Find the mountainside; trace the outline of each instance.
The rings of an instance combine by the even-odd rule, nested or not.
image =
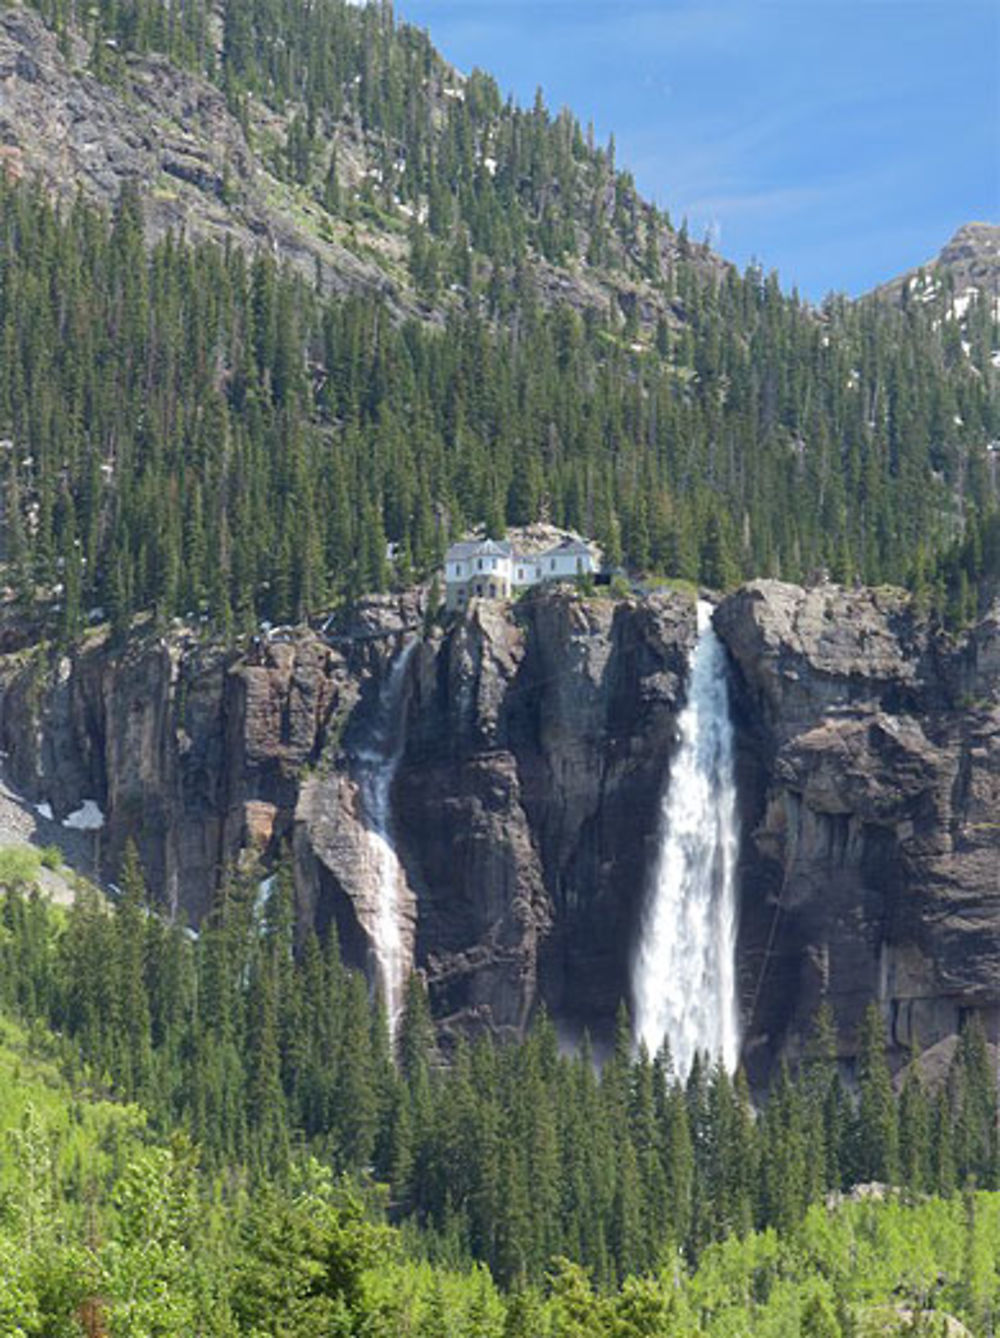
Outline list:
[[[87,47],[81,38],[70,39],[66,53],[35,12],[17,7],[0,12],[0,157],[9,175],[41,182],[47,191],[69,204],[79,192],[88,200],[111,210],[126,183],[136,184],[143,194],[145,222],[150,239],[158,239],[171,229],[196,241],[206,238],[272,254],[307,272],[311,280],[317,268],[330,291],[387,292],[392,286],[375,263],[362,260],[343,245],[295,221],[289,200],[280,199],[280,183],[258,164],[240,122],[229,111],[224,94],[205,79],[154,55],[122,61],[122,81],[103,83],[86,68]]]
[[[0,13],[0,161],[13,175],[39,181],[64,202],[77,195],[111,210],[125,185],[139,187],[150,242],[172,232],[236,245],[288,264],[328,294],[378,296],[395,315],[412,314],[437,322],[498,268],[527,265],[541,300],[566,302],[578,309],[634,306],[646,328],[671,309],[656,281],[681,250],[696,255],[707,272],[724,270],[720,258],[677,237],[667,219],[640,202],[628,177],[615,169],[613,157],[587,146],[569,118],[552,121],[540,106],[530,117],[503,106],[493,82],[479,73],[470,81],[444,63],[421,34],[393,23],[388,10],[364,12],[334,0],[325,6],[341,69],[325,95],[298,88],[290,94],[247,74],[239,93],[222,45],[207,55],[205,68],[169,43],[100,34],[69,24],[59,38],[33,10],[16,7]],[[396,95],[406,102],[405,126],[383,79],[404,80]],[[206,41],[217,26],[206,13]]]
[[[905,595],[758,582],[722,601],[714,621],[733,657],[740,817],[738,978],[746,1063],[760,1080],[781,1053],[796,1053],[821,1001],[834,1006],[844,1055],[854,1054],[863,1008],[878,999],[897,1056],[956,1036],[962,1018],[977,1012],[993,1035],[1000,1006],[996,812],[1000,800],[997,614],[957,642],[933,628]],[[693,604],[680,594],[617,602],[549,592],[510,612],[481,604],[472,616],[421,638],[406,665],[398,765],[391,787],[391,828],[406,880],[406,952],[426,974],[432,1007],[444,1030],[520,1034],[540,1001],[566,1034],[610,1039],[617,1004],[629,997],[631,959],[656,852],[659,802],[668,780],[695,633]],[[172,636],[116,654],[99,642],[67,658],[8,659],[0,708],[0,738],[16,785],[61,817],[91,797],[107,814],[100,855],[114,874],[127,838],[135,838],[153,889],[196,921],[206,913],[220,869],[251,845],[270,860],[292,846],[301,924],[336,924],[347,960],[374,973],[379,870],[371,860],[362,770],[391,663],[421,628],[419,603],[389,598],[372,602],[330,642],[308,631],[259,640],[239,657]]]
[[[977,613],[976,582],[996,570],[994,438],[1000,431],[1000,395],[988,337],[963,354],[960,327],[929,306],[897,313],[882,303],[832,304],[821,319],[753,272],[716,279],[691,258],[679,259],[666,284],[685,314],[678,330],[661,321],[650,343],[635,314],[540,307],[530,279],[480,291],[485,308],[450,313],[445,330],[414,321],[397,324],[380,300],[330,301],[267,257],[167,238],[145,251],[142,204],[130,185],[110,222],[80,202],[56,214],[33,187],[0,183],[0,229],[8,257],[0,281],[0,459],[4,480],[5,625],[16,637],[77,635],[85,621],[110,617],[120,638],[136,613],[209,619],[220,631],[319,614],[345,598],[434,573],[447,539],[478,523],[493,531],[543,518],[595,538],[611,562],[722,587],[756,574],[803,578],[825,566],[835,578],[911,582],[957,625]],[[218,562],[207,561],[209,535],[218,536]]]
[[[0,278],[0,444],[4,482],[4,589],[15,637],[72,636],[107,615],[123,638],[135,613],[208,619],[219,631],[324,614],[340,600],[433,574],[447,540],[480,523],[493,532],[542,519],[595,537],[612,563],[723,587],[756,574],[803,580],[825,567],[835,579],[911,583],[957,626],[979,612],[978,582],[997,565],[984,528],[997,502],[994,443],[1000,436],[999,336],[984,302],[956,306],[935,290],[898,311],[880,301],[807,307],[753,267],[741,276],[638,197],[632,178],[570,116],[504,102],[488,74],[461,76],[387,7],[328,0],[306,8],[185,5],[97,5],[0,13],[0,132],[6,169],[0,187],[0,226],[8,259]],[[206,562],[208,535],[218,535],[218,563]]]

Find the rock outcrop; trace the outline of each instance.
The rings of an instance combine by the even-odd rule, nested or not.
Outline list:
[[[798,1046],[819,1003],[829,1001],[838,1020],[844,1054],[852,1054],[860,1014],[873,998],[881,1003],[900,1056],[913,1044],[928,1046],[955,1032],[968,1009],[981,1012],[991,1038],[997,1028],[1000,992],[1000,625],[994,615],[958,644],[925,622],[905,595],[890,591],[850,591],[827,585],[808,590],[761,580],[723,602],[715,621],[736,662],[744,841],[742,868],[741,976],[744,1005],[746,1057],[752,1069],[766,1068],[780,1049]]]
[[[39,649],[0,658],[0,735],[9,783],[60,819],[91,797],[107,815],[97,855],[113,879],[127,838],[135,839],[154,892],[194,922],[205,913],[223,867],[253,845],[267,864],[291,851],[302,922],[337,925],[346,958],[370,971],[378,892],[357,765],[377,726],[385,683],[404,644],[418,639],[402,677],[391,806],[393,837],[405,877],[401,903],[406,950],[425,974],[441,1031],[517,1034],[543,1002],[568,1040],[587,1028],[599,1043],[609,1035],[618,1001],[629,994],[629,972],[696,631],[693,603],[678,593],[611,601],[550,589],[511,606],[481,602],[464,618],[426,630],[418,595],[373,599],[331,631],[279,629],[227,654],[183,630],[142,639],[117,654],[96,638],[69,656],[46,657]],[[820,1001],[834,1006],[844,1057],[852,1055],[861,1013],[871,999],[880,1001],[898,1054],[952,1037],[970,1009],[981,1014],[992,1038],[1000,1015],[1000,610],[958,640],[933,627],[901,592],[797,587],[761,580],[722,601],[714,622],[731,655],[741,814],[739,977],[746,1060],[754,1082],[763,1083],[777,1055],[798,1051]]]
[[[327,292],[380,294],[392,309],[412,310],[378,264],[359,258],[349,246],[347,233],[323,225],[316,205],[294,206],[291,192],[255,153],[219,87],[157,55],[116,57],[116,82],[103,82],[87,69],[88,51],[84,41],[70,30],[64,46],[33,9],[15,6],[0,12],[0,172],[39,181],[49,193],[70,203],[78,192],[91,201],[112,208],[127,181],[139,188],[147,231],[152,241],[170,231],[191,238],[233,243],[250,253],[274,255],[301,271],[311,281],[318,276]],[[260,108],[253,129],[258,137],[277,137],[285,131],[284,121]]]
[[[995,300],[1000,293],[1000,224],[984,222],[970,222],[960,226],[936,257],[917,269],[911,270],[876,289],[878,295],[900,303],[906,295],[921,301],[933,294],[936,278],[946,279],[955,297],[964,298],[972,289]]]

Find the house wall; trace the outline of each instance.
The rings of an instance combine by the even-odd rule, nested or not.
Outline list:
[[[447,610],[466,608],[471,599],[480,598],[505,599],[511,597],[512,587],[508,572],[485,571],[472,573],[465,581],[450,581],[446,583],[446,594],[445,603]]]
[[[512,565],[512,583],[515,589],[523,589],[536,583],[541,577],[541,561],[537,558],[533,557],[529,559],[513,560]]]
[[[593,558],[588,554],[566,553],[549,553],[544,555],[542,562],[542,579],[556,579],[583,575],[593,571]]]

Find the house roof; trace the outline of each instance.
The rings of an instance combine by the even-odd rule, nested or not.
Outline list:
[[[449,547],[446,554],[446,561],[466,560],[470,558],[486,556],[509,557],[513,556],[513,547],[508,541],[484,540],[458,542]]]
[[[578,539],[571,539],[567,538],[546,550],[541,556],[545,557],[559,555],[587,555],[592,556],[592,551],[588,544]]]

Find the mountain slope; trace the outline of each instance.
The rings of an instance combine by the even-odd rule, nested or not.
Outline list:
[[[595,537],[614,563],[722,587],[756,573],[802,579],[824,567],[840,580],[913,582],[964,619],[976,601],[937,559],[996,503],[990,443],[1000,435],[1000,395],[987,332],[964,359],[959,328],[929,305],[829,302],[820,313],[782,294],[776,277],[734,271],[641,200],[609,147],[596,148],[569,114],[505,104],[487,74],[457,75],[419,32],[395,23],[386,6],[186,5],[182,21],[162,3],[101,4],[52,13],[10,8],[0,18],[0,112],[9,180],[0,181],[0,226],[8,260],[0,278],[0,466],[4,480],[3,603],[16,641],[53,631],[69,639],[108,614],[122,637],[137,611],[249,629],[259,620],[301,619],[360,592],[431,576],[450,537],[478,523],[493,530],[543,519]],[[960,566],[976,580],[977,549]]]
[[[207,80],[157,56],[123,58],[118,86],[106,85],[77,60],[87,55],[83,39],[71,40],[68,59],[56,37],[33,11],[17,8],[0,13],[0,137],[8,173],[40,181],[49,192],[67,201],[77,194],[111,209],[128,181],[142,190],[148,234],[155,240],[171,229],[194,239],[230,240],[252,252],[262,249],[312,274],[318,263],[328,290],[385,293],[391,285],[376,263],[355,256],[333,234],[292,215],[292,198],[283,199],[281,184],[257,162],[239,121],[229,112],[224,95]]]
[[[76,193],[111,208],[125,182],[137,183],[144,197],[149,238],[182,230],[190,237],[230,241],[288,262],[329,293],[380,294],[397,310],[435,318],[498,271],[528,266],[542,300],[567,301],[578,308],[605,306],[615,296],[647,325],[671,306],[655,281],[681,249],[697,254],[710,271],[723,265],[704,248],[690,248],[655,210],[640,202],[627,174],[617,173],[608,154],[585,147],[579,127],[565,114],[553,122],[540,104],[529,115],[501,102],[493,82],[478,74],[468,80],[442,62],[423,37],[383,16],[372,40],[371,17],[333,0],[327,5],[339,49],[349,51],[339,84],[314,97],[290,97],[247,76],[237,82],[220,44],[208,63],[216,77],[140,43],[66,26],[60,38],[32,11],[16,7],[0,15],[0,156],[13,173],[41,180],[50,192],[70,200]],[[367,96],[361,83],[372,48],[387,78],[417,47],[422,79],[406,87],[407,124]]]

